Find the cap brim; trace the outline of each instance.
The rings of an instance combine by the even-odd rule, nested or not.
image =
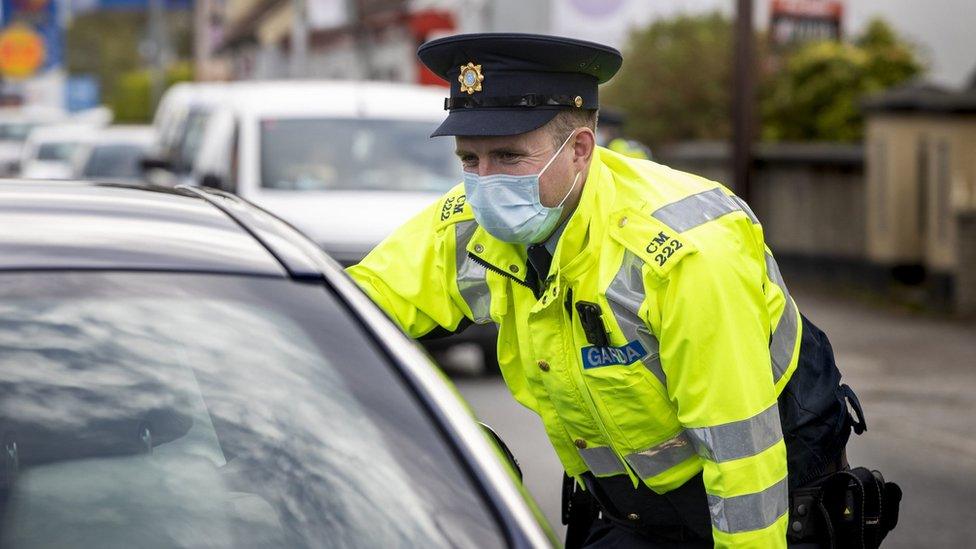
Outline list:
[[[474,137],[481,136],[505,136],[522,134],[540,128],[554,118],[562,110],[557,108],[549,109],[534,108],[536,109],[520,109],[460,110],[451,111],[439,127],[429,137],[450,136]]]

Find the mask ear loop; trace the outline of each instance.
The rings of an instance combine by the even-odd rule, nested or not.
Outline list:
[[[565,146],[569,141],[575,134],[575,129],[566,139],[560,146],[554,154],[543,168],[538,174],[540,177],[559,155]]]
[[[577,172],[576,176],[575,176],[573,184],[567,193],[564,197],[556,207],[557,208],[561,208],[575,188],[580,178],[581,172]]]
[[[557,150],[551,159],[547,163],[539,174],[539,178],[552,163],[572,137],[576,134],[575,130],[570,133],[570,134]],[[579,171],[575,176],[573,184],[564,197],[555,208],[561,208],[563,205],[575,188],[581,174]]]

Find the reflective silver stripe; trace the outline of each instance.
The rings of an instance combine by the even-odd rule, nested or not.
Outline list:
[[[693,446],[686,433],[682,432],[673,438],[644,450],[627,455],[626,460],[641,479],[647,479],[658,475],[681,463],[695,454]]]
[[[707,496],[713,526],[722,532],[733,533],[757,530],[770,526],[787,511],[788,501],[788,492],[787,477],[772,486],[760,492],[727,498],[723,498],[709,494]]]
[[[774,383],[779,381],[789,366],[794,351],[796,340],[798,336],[797,315],[796,307],[790,295],[775,259],[771,254],[766,253],[766,260],[767,276],[783,291],[785,302],[785,307],[771,338],[770,347],[770,352],[772,364]]]
[[[783,293],[788,295],[788,291],[785,285],[785,282],[777,263],[772,255],[768,251],[765,255],[767,274],[771,281],[772,281],[783,290]]]
[[[652,216],[679,233],[686,231],[732,212],[740,211],[740,207],[730,196],[725,194],[721,188],[717,188],[695,194],[664,206],[653,212]]]
[[[645,293],[641,269],[644,262],[630,251],[626,251],[620,268],[606,291],[606,298],[620,328],[628,342],[638,340],[644,347],[648,354],[641,360],[646,368],[664,385],[666,381],[659,357],[659,341],[650,331],[643,320],[637,314],[645,298]]]
[[[705,428],[691,428],[687,431],[698,452],[703,458],[717,462],[723,462],[753,456],[774,445],[783,438],[778,407],[776,403],[753,417],[743,420]]]
[[[599,476],[606,476],[616,474],[622,474],[626,473],[625,468],[611,448],[607,447],[595,447],[579,449],[579,454],[593,474]]]
[[[476,221],[468,221],[455,224],[455,248],[457,275],[457,283],[460,294],[471,310],[474,323],[485,324],[491,321],[490,314],[490,293],[486,280],[486,268],[469,257],[466,250],[467,246],[477,227]]]
[[[746,201],[741,198],[737,196],[733,195],[731,198],[738,204],[739,208],[747,214],[750,219],[754,224],[760,223],[757,217],[751,209]]]
[[[770,350],[774,379],[774,383],[778,383],[789,367],[798,335],[796,306],[791,297],[787,293],[786,298],[786,306],[771,339]]]

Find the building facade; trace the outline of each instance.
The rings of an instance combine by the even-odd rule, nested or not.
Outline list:
[[[927,276],[950,277],[958,269],[956,220],[960,212],[976,208],[976,87],[955,91],[924,84],[913,84],[870,98],[866,103],[866,227],[868,259],[873,263],[895,267],[921,266]]]
[[[548,0],[525,2],[514,0],[203,0],[198,4],[201,20],[219,22],[218,31],[211,28],[205,39],[214,42],[198,60],[198,66],[211,61],[205,57],[226,59],[231,68],[227,77],[234,79],[321,78],[382,80],[440,85],[440,80],[420,65],[416,57],[416,48],[425,41],[449,34],[498,30],[517,32],[547,32],[549,16]],[[207,28],[202,22],[197,29]]]

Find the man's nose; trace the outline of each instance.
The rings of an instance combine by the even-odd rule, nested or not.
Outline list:
[[[480,177],[491,175],[498,172],[491,166],[483,162],[478,164],[478,166],[473,169],[466,169],[465,171],[477,173],[476,174]]]

